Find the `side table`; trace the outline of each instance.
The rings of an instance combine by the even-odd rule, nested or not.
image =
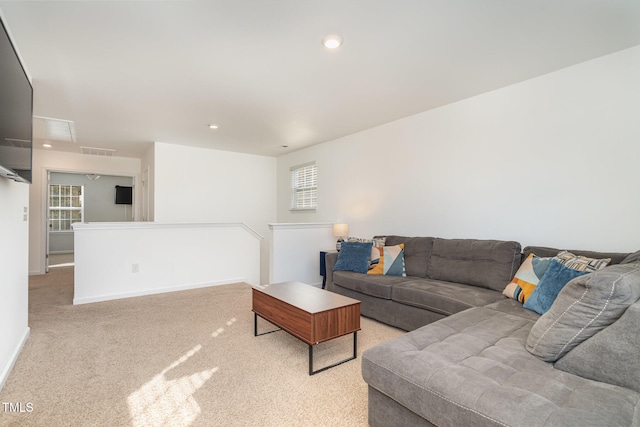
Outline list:
[[[337,251],[335,250],[328,250],[326,251],[320,251],[320,259],[319,257],[320,265],[320,274],[323,278],[322,285],[322,289],[325,289],[326,283],[326,270],[325,257],[327,253],[337,253]]]

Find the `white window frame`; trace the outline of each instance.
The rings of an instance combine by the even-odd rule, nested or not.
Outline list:
[[[290,167],[291,192],[291,200],[290,211],[315,211],[317,207],[317,187],[318,178],[316,161],[294,166]]]
[[[84,221],[84,186],[80,185],[56,184],[49,184],[48,216],[49,220],[49,231],[53,233],[60,233],[72,231],[71,224]],[[80,188],[80,192],[79,197],[79,206],[73,206],[73,188],[75,187]],[[73,211],[80,212],[80,219],[73,219]],[[69,196],[64,195],[62,189],[67,187],[69,190]],[[58,187],[58,195],[53,194],[52,187]],[[63,213],[69,212],[69,218],[62,218]],[[57,197],[57,205],[52,205],[52,199]],[[69,228],[60,228],[60,224],[62,224],[69,225]],[[69,204],[64,200],[65,196],[69,198]],[[52,214],[53,210],[59,213],[56,215]],[[54,223],[58,223],[58,227],[53,227]],[[52,217],[57,216],[57,218]]]

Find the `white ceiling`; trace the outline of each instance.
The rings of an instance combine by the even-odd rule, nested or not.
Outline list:
[[[79,146],[115,149],[117,156],[140,157],[154,141],[273,156],[330,140],[547,73],[590,59],[640,44],[640,0],[218,0],[214,1],[0,1],[0,8],[34,83],[34,115],[74,121],[76,143],[53,141],[54,149],[79,151]],[[330,33],[340,34],[345,42],[339,50],[330,51],[321,46],[321,38]],[[221,127],[214,132],[206,126],[214,122]]]

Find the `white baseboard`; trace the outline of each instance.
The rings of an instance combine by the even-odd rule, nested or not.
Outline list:
[[[0,375],[0,389],[1,391],[12,370],[30,334],[30,329],[31,328],[27,327],[18,345],[12,354],[7,364],[2,371]]]
[[[234,278],[208,282],[185,284],[178,285],[160,288],[149,289],[140,291],[122,293],[99,295],[90,297],[76,298],[73,299],[73,304],[77,305],[98,302],[142,296],[179,291],[208,287],[241,282],[248,282],[248,277],[241,277],[237,278]]]

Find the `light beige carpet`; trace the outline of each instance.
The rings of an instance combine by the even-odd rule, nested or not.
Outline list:
[[[74,266],[74,253],[68,253],[64,254],[50,254],[48,258],[49,268],[56,268],[70,266]]]
[[[32,412],[9,412],[0,407],[0,425],[25,426],[367,426],[367,391],[360,372],[361,351],[379,342],[404,334],[399,330],[363,317],[358,338],[358,359],[312,376],[308,376],[308,346],[283,331],[254,338],[250,287],[246,284],[236,284],[76,306],[72,305],[73,267],[54,268],[48,275],[30,277],[30,337],[0,395],[0,402],[31,404]],[[352,350],[352,335],[318,345],[315,351],[315,368],[348,357]],[[270,325],[262,320],[259,327],[265,331]]]

